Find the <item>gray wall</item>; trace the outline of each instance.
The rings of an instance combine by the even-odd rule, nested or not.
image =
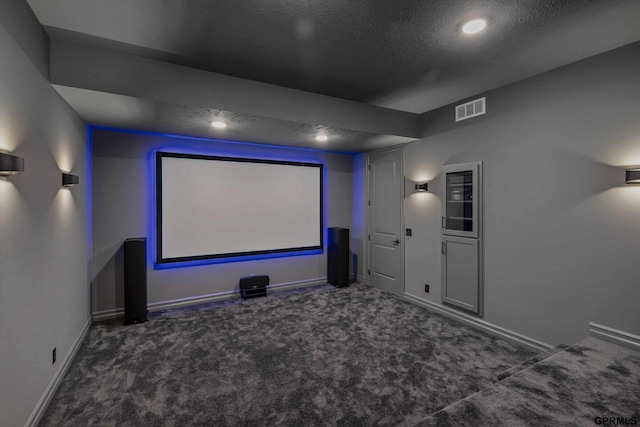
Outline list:
[[[366,175],[367,159],[365,153],[361,153],[354,156],[353,166],[354,170],[353,181],[353,226],[351,234],[352,267],[351,270],[352,274],[360,281],[366,282],[368,280],[367,273],[367,224],[364,219],[367,211],[367,194]]]
[[[406,238],[406,292],[440,304],[441,271],[440,266],[440,170],[442,165],[473,161],[484,161],[484,320],[549,344],[572,343],[588,334],[588,321],[640,335],[640,287],[637,282],[640,275],[640,188],[624,184],[624,166],[640,164],[640,43],[636,43],[487,93],[487,115],[454,124],[454,106],[444,107],[422,116],[423,139],[405,146],[405,176],[415,180],[429,179],[429,193],[412,195],[405,200],[406,226],[414,229],[414,236]],[[431,284],[431,294],[424,293],[424,283]]]
[[[1,1],[0,6],[0,150],[24,157],[26,165],[26,174],[0,180],[0,424],[7,426],[23,426],[89,320],[89,301],[87,196],[90,191],[84,124],[48,84],[48,38],[24,1]],[[80,177],[80,186],[70,190],[61,188],[61,170],[68,170]],[[52,365],[52,350],[57,347],[57,363]]]
[[[325,165],[325,222],[327,226],[352,228],[353,210],[353,155],[348,155],[247,144],[229,143],[189,138],[179,138],[102,130],[94,130],[92,139],[93,147],[93,258],[92,309],[95,314],[123,308],[122,244],[125,238],[147,236],[151,245],[154,241],[153,214],[155,207],[153,199],[151,153],[157,150],[218,155],[320,162]],[[309,281],[326,280],[326,254],[309,255],[164,269],[154,269],[149,249],[148,268],[148,300],[150,304],[223,293],[237,289],[239,278],[252,274],[268,274],[272,284],[303,283]]]

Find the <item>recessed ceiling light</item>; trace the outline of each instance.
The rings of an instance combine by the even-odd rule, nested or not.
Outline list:
[[[481,31],[485,28],[487,24],[486,20],[482,19],[476,19],[471,21],[470,21],[463,25],[462,30],[464,33],[469,34],[473,34],[477,33]]]
[[[221,121],[214,121],[210,124],[215,128],[222,129],[227,127],[227,125],[225,122]]]
[[[328,140],[328,139],[327,135],[321,134],[317,135],[316,135],[315,139],[320,142],[324,142]]]

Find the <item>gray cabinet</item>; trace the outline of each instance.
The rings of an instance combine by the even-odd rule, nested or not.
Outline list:
[[[442,272],[443,290],[442,297],[443,302],[482,316],[482,252],[481,243],[478,239],[464,238],[453,236],[442,236]]]
[[[482,201],[482,162],[471,162],[459,164],[443,166],[443,182],[441,195],[442,209],[442,302],[460,308],[477,315],[482,316]]]

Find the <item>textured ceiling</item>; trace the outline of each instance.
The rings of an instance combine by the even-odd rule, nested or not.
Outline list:
[[[236,141],[248,141],[262,144],[292,146],[338,152],[352,152],[357,151],[352,144],[353,140],[370,150],[413,140],[413,138],[405,138],[319,125],[267,118],[255,115],[205,108],[199,108],[146,100],[107,93],[93,92],[75,88],[63,87],[55,87],[58,91],[75,110],[83,112],[84,119],[91,123],[97,123],[105,127],[194,136],[206,138]],[[212,116],[229,124],[225,129],[215,129],[209,125]],[[320,143],[313,138],[317,134],[332,135],[328,141]]]
[[[640,2],[636,0],[429,0],[184,0],[27,0],[51,38],[96,46],[251,80],[416,113],[420,113],[640,39]],[[465,21],[477,17],[488,19],[488,29],[480,35],[470,36],[461,33],[460,28]]]

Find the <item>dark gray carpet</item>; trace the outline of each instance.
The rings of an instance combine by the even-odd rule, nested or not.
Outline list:
[[[208,307],[164,313],[143,324],[127,326],[105,323],[93,326],[44,416],[41,426],[98,426],[292,425],[411,425],[460,399],[490,386],[501,372],[530,358],[534,353],[450,320],[372,288],[352,286],[340,289],[324,287],[316,291],[254,299],[245,303],[227,302],[215,309]]]
[[[548,350],[544,352],[539,353],[532,357],[517,365],[512,367],[501,373],[497,376],[497,380],[502,380],[512,375],[546,359],[559,352],[564,350],[569,347],[566,345],[559,345]]]
[[[632,425],[640,425],[640,352],[593,338],[587,338],[578,343],[510,376],[504,380],[486,389],[452,405],[419,423],[428,426],[470,426],[561,426]]]

